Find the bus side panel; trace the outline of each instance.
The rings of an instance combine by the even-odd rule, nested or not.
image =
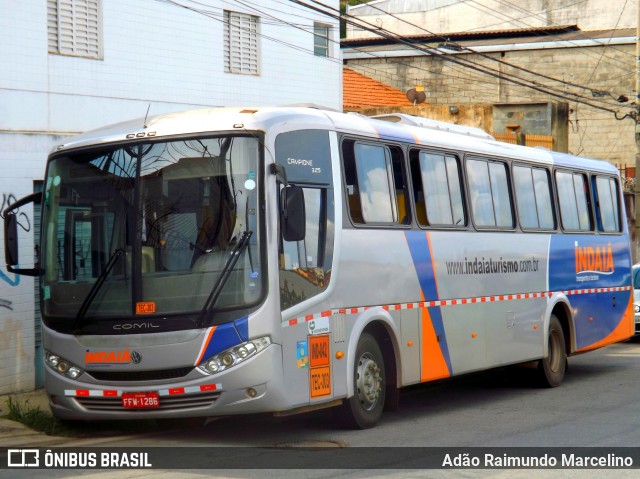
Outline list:
[[[408,232],[407,236],[414,262],[427,302],[436,300],[438,307],[429,307],[429,313],[443,325],[443,336],[446,340],[445,355],[450,358],[450,372],[455,374],[542,357],[542,324],[546,303],[547,258],[549,235],[520,235],[512,233],[473,233],[452,231],[448,232]],[[430,258],[421,257],[426,250]]]
[[[401,231],[381,230],[374,231],[355,229],[344,229],[342,233],[342,240],[340,262],[340,274],[332,277],[332,281],[336,281],[334,292],[329,303],[324,306],[329,309],[346,308],[340,334],[336,339],[349,342],[353,334],[353,326],[364,308],[375,306],[384,306],[401,337],[395,339],[399,345],[400,363],[399,380],[402,385],[417,383],[421,380],[421,369],[424,365],[421,359],[421,335],[423,335],[424,314],[417,308],[417,303],[422,299],[420,286],[405,236]],[[408,303],[415,303],[416,307],[407,308]],[[344,367],[344,361],[336,363]],[[345,378],[351,376],[344,371]],[[331,321],[334,328],[335,316]]]
[[[576,351],[589,350],[626,339],[634,333],[633,300],[631,292],[630,261],[627,236],[601,235],[557,235],[552,238],[550,252],[550,290],[555,291],[568,291],[574,314],[575,336]]]

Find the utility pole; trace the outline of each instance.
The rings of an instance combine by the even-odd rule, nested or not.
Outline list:
[[[636,95],[635,102],[635,114],[633,117],[635,124],[634,132],[635,138],[635,186],[634,190],[635,194],[635,210],[634,214],[635,220],[635,228],[632,237],[633,240],[631,245],[633,262],[636,263],[640,261],[640,255],[638,249],[638,241],[640,238],[640,122],[640,29],[640,1],[637,1],[637,8],[636,43],[635,47],[636,65],[635,63],[636,73],[636,80],[635,91]]]

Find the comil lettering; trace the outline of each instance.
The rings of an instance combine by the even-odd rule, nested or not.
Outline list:
[[[131,356],[129,350],[125,349],[126,350],[110,351],[111,352],[103,351],[98,351],[94,352],[87,350],[85,354],[85,364],[100,363],[104,364],[107,363],[131,363]]]
[[[612,247],[610,242],[606,247],[590,247],[592,246],[580,247],[576,241],[575,244],[575,268],[576,274],[588,272],[613,273],[615,268],[614,264]]]

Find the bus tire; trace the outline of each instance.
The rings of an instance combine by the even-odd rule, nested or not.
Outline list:
[[[538,376],[540,384],[544,387],[556,387],[560,386],[564,378],[567,367],[567,358],[565,346],[565,340],[563,330],[560,322],[556,316],[552,315],[550,319],[548,337],[547,336],[548,346],[548,353],[547,357],[541,359],[538,365]]]
[[[375,338],[370,333],[363,333],[358,341],[353,373],[354,389],[354,395],[343,402],[339,409],[339,419],[345,427],[352,429],[364,429],[374,427],[381,417],[384,407],[386,391],[386,378],[384,360],[381,350]]]

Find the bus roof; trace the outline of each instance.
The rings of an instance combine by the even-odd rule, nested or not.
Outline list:
[[[83,147],[103,145],[115,142],[221,131],[267,131],[274,127],[292,125],[300,129],[328,129],[358,136],[380,139],[388,141],[417,144],[441,149],[531,161],[543,164],[552,164],[569,167],[591,169],[614,173],[618,170],[608,162],[540,149],[499,142],[481,129],[399,114],[382,115],[376,119],[355,113],[341,113],[316,107],[292,106],[287,107],[235,107],[202,109],[163,114],[146,118],[141,118],[110,125],[81,134],[54,148],[53,152]]]

